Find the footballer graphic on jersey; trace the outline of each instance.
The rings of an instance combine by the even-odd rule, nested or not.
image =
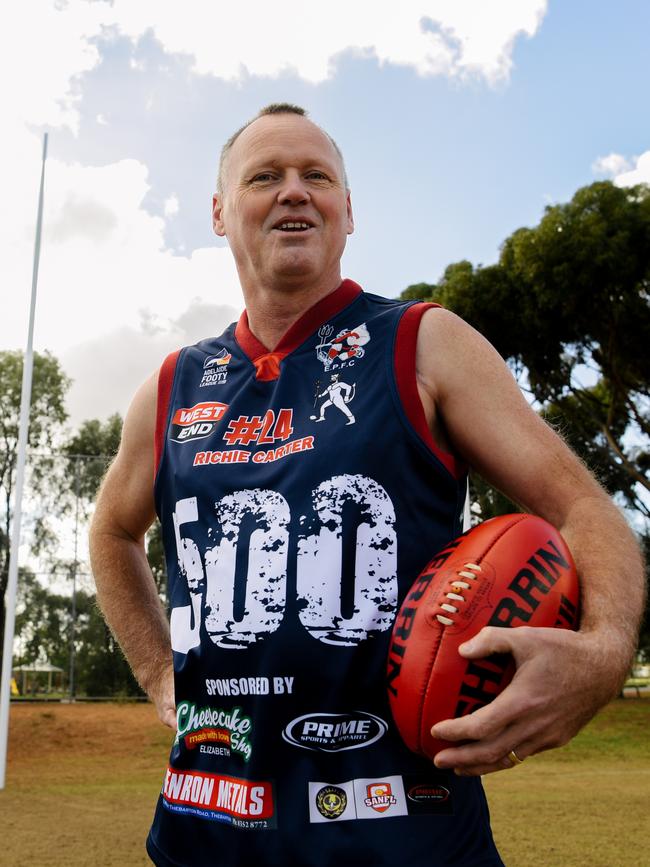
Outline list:
[[[326,398],[320,407],[319,414],[310,414],[310,419],[316,422],[323,422],[325,418],[325,412],[329,407],[334,406],[347,418],[346,425],[355,424],[356,418],[347,406],[355,398],[356,383],[350,384],[340,380],[340,373],[333,373],[329,384],[321,393],[319,380],[316,384],[314,402],[314,410],[319,399]]]
[[[371,340],[366,324],[363,323],[352,329],[345,328],[341,330],[334,336],[334,328],[330,325],[323,325],[318,332],[319,342],[316,347],[317,359],[322,362],[326,372],[342,367],[351,366],[365,355],[364,346]]]

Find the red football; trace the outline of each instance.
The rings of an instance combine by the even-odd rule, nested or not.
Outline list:
[[[431,758],[448,743],[432,738],[430,731],[435,722],[468,714],[492,701],[505,687],[514,675],[514,662],[509,654],[468,661],[459,655],[457,648],[487,625],[503,627],[534,626],[576,629],[578,624],[579,583],[573,559],[559,532],[543,519],[527,514],[511,514],[487,520],[448,544],[424,569],[405,598],[394,625],[387,666],[389,700],[394,720],[407,747]]]

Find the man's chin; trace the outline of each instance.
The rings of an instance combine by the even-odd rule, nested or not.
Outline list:
[[[308,281],[311,279],[317,278],[319,269],[313,259],[303,256],[284,256],[275,261],[271,270],[274,278],[280,281]]]

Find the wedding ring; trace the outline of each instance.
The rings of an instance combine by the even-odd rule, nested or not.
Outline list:
[[[508,754],[508,758],[512,763],[513,766],[515,766],[522,763],[525,760],[518,756],[514,750],[511,750]]]

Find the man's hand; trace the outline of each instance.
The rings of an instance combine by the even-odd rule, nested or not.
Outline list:
[[[147,691],[150,698],[154,704],[161,722],[175,731],[177,727],[173,667],[166,668],[158,681],[150,685]]]
[[[595,713],[599,708],[617,694],[626,673],[626,656],[622,653],[619,667],[603,650],[609,644],[596,633],[577,633],[561,629],[524,627],[512,628],[486,627],[459,649],[463,657],[473,659],[486,657],[493,653],[512,653],[517,669],[511,684],[489,705],[461,718],[442,721],[434,726],[432,736],[449,741],[471,741],[466,744],[440,751],[434,759],[438,768],[452,768],[460,775],[480,775],[514,766],[508,755],[513,749],[521,760],[538,752],[565,745]]]

